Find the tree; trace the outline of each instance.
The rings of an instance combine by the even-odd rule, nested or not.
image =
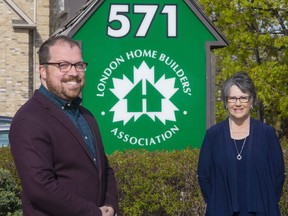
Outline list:
[[[238,71],[246,71],[254,81],[256,87],[258,99],[258,106],[255,108],[259,118],[274,126],[281,122],[283,129],[278,131],[282,134],[288,136],[287,127],[288,129],[288,11],[288,0],[198,0],[201,6],[212,22],[225,36],[229,42],[229,46],[215,51],[217,66],[216,82],[217,88],[221,87],[222,82],[234,73]],[[217,121],[221,120],[225,117],[222,102],[216,102]],[[282,129],[279,125],[278,129]]]

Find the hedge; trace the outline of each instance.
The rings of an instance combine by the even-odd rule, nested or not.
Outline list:
[[[13,215],[20,215],[21,207],[20,195],[20,191],[17,184],[15,179],[11,174],[9,170],[1,169],[0,170],[0,216]]]
[[[204,215],[204,205],[200,190],[197,183],[196,169],[199,150],[187,149],[181,151],[165,152],[161,151],[151,152],[146,151],[132,150],[125,152],[116,152],[109,158],[110,164],[114,169],[118,185],[120,201],[120,215],[130,216],[141,215],[154,216],[165,215]]]
[[[188,149],[178,151],[160,151],[150,152],[143,150],[131,150],[122,152],[118,151],[109,156],[110,165],[113,167],[118,185],[120,208],[119,216],[140,216],[138,215],[149,216],[204,216],[205,206],[198,183],[196,173],[199,151],[199,149]],[[17,188],[20,189],[19,179],[16,172],[15,167],[10,154],[9,148],[0,148],[0,168],[4,169],[10,173],[10,177],[13,178],[17,185],[15,190],[19,200],[20,193],[17,193]],[[286,178],[280,203],[281,215],[288,215],[288,178]],[[281,143],[283,150],[286,167],[286,174],[288,167],[288,143],[287,139],[283,139]],[[9,191],[6,186],[0,185],[0,190],[5,189]],[[11,206],[15,206],[15,203],[7,203],[11,211]],[[14,207],[16,211],[15,216],[20,215],[18,210]],[[0,216],[5,215],[0,211]],[[2,171],[0,169],[0,176]]]

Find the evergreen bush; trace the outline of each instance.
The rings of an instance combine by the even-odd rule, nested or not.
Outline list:
[[[134,216],[143,215],[147,216],[184,215],[191,216],[204,215],[204,211],[205,207],[197,181],[197,176],[196,172],[199,149],[185,149],[187,150],[169,152],[161,151],[150,152],[142,150],[132,150],[124,152],[116,152],[109,157],[110,164],[114,169],[118,186],[120,201],[120,211],[119,215],[126,216]]]
[[[119,216],[204,216],[205,206],[200,190],[197,179],[197,166],[199,149],[189,149],[168,152],[166,151],[158,151],[150,152],[143,150],[132,150],[121,152],[119,150],[108,156],[111,166],[114,170],[119,192],[119,205],[120,209]],[[21,216],[20,201],[20,182],[9,149],[10,148],[0,148],[0,215]],[[288,176],[286,178],[280,203],[281,215],[283,216],[288,215]],[[286,174],[288,169],[288,140],[284,138],[281,141],[285,162]]]
[[[20,192],[17,184],[15,180],[11,174],[9,170],[5,170],[1,168],[0,171],[0,216],[13,215],[17,215],[16,212],[21,213],[21,207]]]

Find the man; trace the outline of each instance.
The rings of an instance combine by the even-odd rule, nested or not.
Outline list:
[[[39,50],[39,66],[41,85],[39,89],[35,91],[31,99],[19,109],[13,119],[9,135],[11,150],[22,184],[22,203],[24,216],[110,216],[115,215],[118,210],[118,201],[116,183],[113,170],[109,166],[103,147],[98,126],[92,114],[80,105],[81,101],[79,95],[83,87],[85,80],[84,74],[88,63],[83,62],[81,50],[78,43],[65,36],[58,36],[49,39],[43,43]]]

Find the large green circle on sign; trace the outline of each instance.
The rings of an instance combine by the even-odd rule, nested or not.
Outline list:
[[[93,113],[99,124],[106,152],[111,153],[116,150],[144,148],[148,150],[164,149],[169,150],[186,148],[187,146],[200,147],[206,127],[206,52],[205,45],[207,41],[216,41],[213,36],[184,1],[147,1],[140,3],[133,1],[107,1],[103,2],[72,38],[82,41],[84,60],[89,63],[86,74],[86,83],[83,93],[83,104]]]

